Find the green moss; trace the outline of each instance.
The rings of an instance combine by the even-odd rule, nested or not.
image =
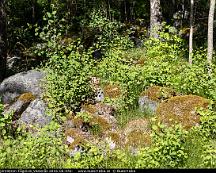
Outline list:
[[[25,93],[19,96],[18,99],[19,100],[26,102],[28,102],[33,101],[36,97],[30,92],[26,93]]]
[[[167,100],[166,102],[160,103],[156,111],[156,115],[157,115],[159,121],[168,125],[170,125],[176,122],[181,124],[187,129],[191,128],[193,126],[198,125],[200,121],[200,117],[199,116],[196,112],[196,108],[207,108],[210,102],[210,101],[202,97],[194,95],[186,95],[182,96],[179,96],[173,97]]]

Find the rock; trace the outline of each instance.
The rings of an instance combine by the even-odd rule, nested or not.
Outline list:
[[[114,116],[115,112],[115,108],[113,106],[106,104],[101,103],[97,103],[95,104],[83,104],[81,107],[81,112],[86,112],[96,115],[103,115]]]
[[[35,99],[35,100],[31,102],[27,109],[22,113],[20,119],[18,120],[18,124],[27,126],[28,127],[34,126],[43,127],[51,122],[52,117],[47,115],[45,111],[46,107],[46,105],[43,101],[39,99]]]
[[[143,112],[147,112],[151,114],[155,114],[157,108],[160,102],[162,102],[167,99],[176,95],[178,94],[172,89],[167,87],[153,86],[152,86],[140,94],[139,101],[138,99],[139,109]]]
[[[96,102],[102,102],[104,99],[104,93],[102,89],[101,88],[97,88],[95,92],[95,97],[94,98]]]
[[[156,111],[157,105],[158,107],[158,102],[154,101],[148,98],[150,97],[147,96],[142,96],[140,97],[138,102],[140,111],[145,112],[149,112],[150,114],[154,114]]]
[[[175,123],[180,123],[185,129],[189,129],[193,126],[195,126],[199,125],[200,119],[199,115],[196,112],[196,108],[207,108],[210,102],[210,101],[202,97],[194,95],[185,95],[181,96],[176,96],[171,98],[164,102],[160,103],[156,111],[156,114],[159,121],[169,126],[174,124]]]
[[[3,114],[5,115],[6,114],[13,113],[13,119],[11,120],[16,120],[20,118],[21,115],[29,105],[31,101],[33,101],[35,98],[35,96],[30,93],[25,93],[23,94],[16,99],[17,100],[12,103],[12,104],[7,106],[4,110]]]
[[[133,149],[133,150],[139,147],[149,146],[151,143],[151,139],[150,132],[151,134],[150,121],[147,119],[137,119],[129,122],[122,131],[122,136],[124,136],[124,144],[125,146]]]
[[[41,79],[43,79],[45,75],[43,72],[41,72],[34,70],[29,70],[31,71],[23,72],[19,73],[9,77],[4,80],[0,85],[0,97],[2,97],[2,102],[5,104],[7,104],[13,101],[15,98],[24,93],[31,92],[34,96],[39,97],[40,97],[43,92],[41,87],[40,84]]]

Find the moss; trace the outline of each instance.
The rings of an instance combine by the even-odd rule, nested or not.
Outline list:
[[[75,116],[75,112],[74,114],[71,110],[66,116],[66,119],[69,120],[73,120]]]
[[[166,87],[154,86],[149,87],[148,89],[141,93],[141,96],[148,96],[148,98],[154,101],[158,101],[159,102],[160,100],[164,100],[172,97],[176,95],[177,94],[172,88]]]
[[[96,128],[97,126],[97,130],[98,130],[96,134],[100,134],[99,135],[103,133],[111,128],[111,126],[108,121],[104,118],[100,116],[93,116],[93,117],[90,123],[91,128]]]
[[[92,114],[95,114],[97,111],[97,107],[95,105],[91,104],[88,104],[86,103],[81,106],[81,107],[83,110]]]
[[[72,121],[74,123],[75,127],[79,128],[82,127],[82,126],[84,122],[82,118],[80,117],[74,117]]]
[[[139,119],[133,120],[128,123],[127,124],[124,129],[124,134],[127,135],[130,133],[131,133],[131,131],[137,130],[145,132],[149,132],[151,130],[150,126],[150,122],[149,119],[145,118],[141,118]]]
[[[119,147],[122,143],[122,141],[120,133],[116,131],[115,132],[111,131],[109,131],[106,133],[106,137],[110,137],[113,142],[115,142]]]
[[[113,98],[117,98],[120,97],[121,93],[121,91],[120,87],[116,84],[107,84],[109,85],[105,85],[103,89],[105,97]]]
[[[140,59],[136,61],[134,61],[134,64],[137,65],[143,66],[145,62],[145,59]]]
[[[66,137],[69,136],[73,138],[74,140],[73,142],[69,144],[69,149],[73,149],[77,146],[84,144],[86,141],[84,136],[80,130],[75,128],[69,128],[71,129],[67,129],[65,132],[65,135]]]
[[[131,131],[127,136],[126,141],[126,147],[143,147],[150,146],[151,144],[151,138],[150,133],[144,132],[141,130],[133,130],[135,131]]]
[[[173,97],[167,100],[166,102],[160,103],[156,111],[156,115],[157,115],[159,121],[167,125],[171,125],[176,122],[176,123],[180,123],[185,129],[189,129],[193,126],[198,125],[200,121],[200,117],[199,116],[196,112],[196,108],[207,108],[210,102],[210,101],[202,97],[194,95],[185,95],[183,96],[179,96]]]
[[[24,102],[28,102],[33,101],[36,97],[30,92],[26,93],[25,93],[19,96],[18,99],[19,100],[23,101]]]
[[[150,123],[149,119],[143,118],[142,119],[138,119],[130,121],[123,130],[123,134],[125,137],[125,146],[130,147],[137,147],[146,146],[150,145],[151,141],[150,133],[151,133]]]

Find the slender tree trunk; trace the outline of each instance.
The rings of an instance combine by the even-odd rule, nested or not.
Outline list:
[[[193,46],[193,12],[194,4],[194,0],[191,0],[190,13],[190,29],[189,44],[189,64],[192,64],[192,60]]]
[[[32,0],[32,24],[36,23],[35,22],[35,7],[36,1],[34,0]]]
[[[7,32],[6,28],[7,24],[6,19],[5,4],[5,0],[0,0],[0,81],[2,81],[6,76],[6,70],[7,54]]]
[[[209,11],[208,24],[208,45],[207,60],[210,65],[212,63],[213,47],[213,28],[214,16],[215,4],[215,0],[210,0],[210,7]]]
[[[158,38],[158,32],[160,28],[161,24],[161,19],[162,15],[160,9],[160,0],[150,0],[150,36],[156,38]]]

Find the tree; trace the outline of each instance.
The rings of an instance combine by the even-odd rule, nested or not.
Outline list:
[[[0,0],[0,81],[2,81],[6,75],[6,66],[7,50],[7,38],[6,23],[6,19],[5,4],[5,0]]]
[[[191,0],[190,13],[190,29],[189,44],[189,63],[192,64],[192,58],[193,44],[193,17],[194,13],[193,15],[194,0]]]
[[[210,0],[210,7],[209,11],[208,24],[208,45],[207,60],[210,65],[212,62],[213,46],[213,28],[214,16],[215,4],[215,0]]]
[[[150,36],[156,38],[158,38],[158,32],[160,28],[161,22],[161,18],[162,16],[160,6],[160,0],[150,0]]]

